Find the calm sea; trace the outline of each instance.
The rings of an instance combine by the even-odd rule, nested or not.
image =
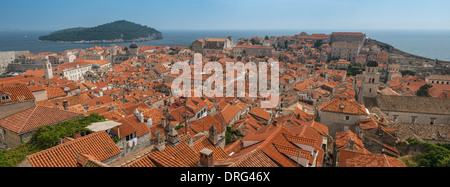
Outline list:
[[[399,49],[409,53],[430,58],[450,61],[450,31],[405,30],[390,31],[386,30],[359,30],[359,32],[364,32],[370,38],[386,43],[390,44]],[[238,38],[250,38],[256,36],[262,37],[269,36],[291,36],[303,32],[303,30],[227,30],[216,31],[198,30],[160,30],[163,34],[164,39],[144,42],[137,42],[138,45],[151,45],[158,46],[162,45],[175,46],[189,46],[194,40],[201,39],[208,37],[223,37],[232,36],[236,42]],[[91,44],[72,44],[52,42],[43,42],[37,41],[39,36],[48,34],[52,31],[2,31],[0,34],[0,51],[15,51],[28,50],[32,52],[59,52],[71,49],[83,49],[95,46],[109,46],[111,43]],[[322,33],[329,34],[333,32],[332,30],[304,30],[306,32],[310,34],[315,33]],[[121,46],[128,46],[131,42],[114,43]]]

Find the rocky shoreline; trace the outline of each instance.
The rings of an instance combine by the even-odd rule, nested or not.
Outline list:
[[[382,47],[382,48],[386,49],[388,53],[390,53],[405,57],[406,58],[412,58],[417,60],[426,61],[435,61],[447,63],[450,63],[449,61],[444,61],[437,59],[433,59],[408,53],[398,49],[389,44],[372,39],[370,40],[373,41],[377,44],[377,45]]]

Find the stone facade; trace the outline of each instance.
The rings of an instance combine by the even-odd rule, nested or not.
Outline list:
[[[0,74],[6,73],[7,72],[7,68],[9,64],[13,63],[15,60],[15,52],[13,51],[9,51],[7,52],[0,52]]]
[[[129,154],[142,149],[151,145],[151,141],[150,143],[151,138],[151,134],[150,132],[148,133],[143,135],[139,137],[133,136],[136,137],[136,141],[138,143],[133,142],[133,139],[128,140],[125,138],[123,138],[118,142],[116,144],[122,152],[120,153],[121,157],[125,156]]]
[[[358,56],[360,52],[362,47],[362,43],[356,42],[348,43],[350,42],[336,42],[332,44],[331,53],[331,58],[337,58],[342,59],[355,63]]]
[[[344,132],[348,130],[356,131],[356,127],[360,120],[363,120],[367,118],[367,115],[351,114],[340,113],[327,111],[320,111],[319,113],[320,123],[328,127],[329,129],[330,135],[335,136],[336,131],[337,132]]]
[[[441,125],[450,126],[450,111],[448,106],[450,106],[450,100],[443,98],[416,97],[414,96],[400,96],[378,95],[376,99],[377,105],[380,110],[387,115],[395,122],[418,124],[431,125]]]
[[[367,66],[366,69],[367,70],[363,72],[363,78],[361,87],[359,93],[359,101],[363,102],[363,98],[365,97],[374,98],[377,96],[377,93],[380,81],[380,74],[378,71],[378,67],[373,67]]]
[[[362,33],[358,33],[340,32],[333,32],[330,37],[331,43],[338,42],[359,42],[364,43],[366,39],[366,35]]]
[[[8,103],[0,105],[0,119],[8,116],[22,111],[35,106],[35,99],[30,99],[32,100],[28,100],[12,103]]]

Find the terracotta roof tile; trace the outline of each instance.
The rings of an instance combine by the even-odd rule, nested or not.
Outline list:
[[[198,163],[200,158],[199,152],[194,151],[194,149],[184,142],[182,142],[174,146],[170,145],[166,145],[165,149],[163,151],[174,157],[177,160],[181,162],[189,167],[198,167]]]
[[[336,99],[330,100],[332,101],[325,102],[320,106],[320,110],[322,111],[339,112],[339,113],[354,114],[367,115],[367,113],[363,104],[353,99],[347,100],[349,99],[334,98]]]
[[[206,136],[204,136],[202,137],[193,143],[193,148],[196,152],[200,152],[201,150],[205,148],[209,149],[213,151],[213,158],[214,162],[215,160],[228,158],[228,155],[221,146],[214,146]]]
[[[38,105],[38,106],[33,107],[25,110],[4,118],[0,119],[0,126],[1,126],[16,133],[21,133],[33,130],[41,126],[54,124],[65,121],[81,117],[84,115],[68,111],[61,110]]]
[[[77,157],[79,153],[87,154],[92,156],[100,161],[103,161],[116,155],[120,153],[120,150],[105,131],[100,131],[74,140],[45,150],[31,155],[27,156],[28,161],[30,162],[33,167],[77,167]]]
[[[16,85],[18,86],[4,87],[0,87],[0,96],[1,96],[5,94],[9,95],[10,99],[8,100],[1,100],[0,103],[1,104],[16,102],[35,99],[35,98],[30,90],[24,85]]]
[[[222,115],[226,123],[230,123],[235,116],[240,112],[240,108],[236,106],[228,104],[221,112]]]
[[[346,160],[345,159],[344,167],[408,167],[400,161],[395,158],[386,155],[374,154],[368,154],[366,155],[361,155],[350,158]]]

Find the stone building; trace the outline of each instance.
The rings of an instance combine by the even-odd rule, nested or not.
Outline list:
[[[79,118],[84,117],[83,114],[76,113],[68,111],[37,105],[39,106],[32,107],[4,118],[0,119],[0,143],[6,144],[9,148],[13,148],[18,146],[24,142],[29,142],[29,141],[37,128],[42,126],[49,125],[54,125],[62,122]]]
[[[378,63],[375,61],[371,61],[367,63],[366,68],[366,69],[363,73],[363,78],[359,92],[358,96],[359,94],[358,100],[364,103],[365,105],[364,98],[375,98],[377,95],[377,93],[380,81],[380,74],[378,71]]]
[[[191,49],[196,53],[201,53],[203,52],[203,48],[205,45],[205,40],[203,39],[199,39],[195,41],[192,44]]]
[[[123,51],[112,56],[111,59],[112,64],[121,64],[119,63],[129,60],[136,59],[140,59],[145,58],[139,55],[139,46],[137,46],[134,42],[127,48],[129,50]]]
[[[344,98],[338,97],[340,98],[334,98],[333,100],[324,102],[322,105],[320,105],[317,111],[317,120],[322,124],[328,127],[331,135],[333,135],[337,132],[343,132],[349,130],[355,130],[357,125],[360,120],[365,120],[368,116],[368,112],[363,104],[353,99]]]
[[[364,33],[354,32],[334,32],[331,34],[330,41],[331,43],[340,42],[356,42],[365,43],[366,39],[366,35]]]
[[[377,105],[380,110],[384,113],[390,117],[393,122],[404,123],[418,124],[441,125],[450,126],[450,100],[446,98],[419,97],[413,96],[406,96],[384,95],[378,95],[376,98]]]
[[[145,119],[143,111],[139,111],[136,108],[132,115],[127,116],[117,121],[118,122],[123,124],[113,129],[119,140],[116,144],[121,151],[121,156],[125,156],[134,152],[142,149],[151,145],[151,135],[150,128],[153,124],[153,120],[151,118]]]
[[[358,42],[335,42],[332,44],[331,51],[331,58],[335,58],[347,60],[353,63],[355,63],[358,56],[360,52],[362,47],[362,43]]]
[[[396,129],[389,125],[380,121],[376,120],[372,118],[368,118],[368,119],[360,121],[358,127],[357,125],[356,133],[362,140],[367,150],[368,150],[372,153],[381,154],[385,154],[394,157],[398,157],[401,155],[395,147],[398,140],[397,134],[396,133]]]
[[[231,36],[227,37],[229,38],[207,38],[205,39],[205,43],[203,47],[202,52],[204,55],[211,54],[225,54],[233,48],[233,40]]]
[[[74,62],[66,63],[59,65],[55,68],[54,73],[57,74],[61,75],[69,80],[81,80],[83,79],[83,75],[92,68],[92,64],[84,60],[80,59],[76,60]]]
[[[47,56],[44,58],[46,59],[43,64],[44,68],[44,78],[47,79],[52,79],[53,77],[52,65],[51,64],[49,60],[49,57]]]
[[[0,88],[0,119],[16,113],[27,109],[35,106],[35,98],[31,91],[24,85],[17,85],[19,86],[4,87]]]
[[[433,75],[426,77],[425,81],[430,84],[444,84],[449,85],[450,83],[450,75]]]
[[[7,52],[0,52],[0,74],[6,73],[8,65],[14,62],[15,58],[15,54],[14,51],[9,51]]]
[[[0,50],[0,75],[7,72],[8,70],[8,66],[16,61],[16,59],[20,59],[24,58],[24,54],[29,54],[29,51],[11,51],[1,52]]]

